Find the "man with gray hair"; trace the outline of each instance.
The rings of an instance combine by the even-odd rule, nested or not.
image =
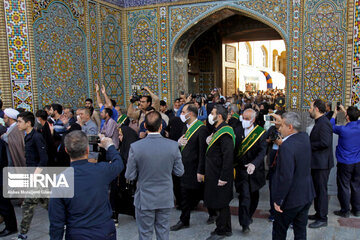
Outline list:
[[[282,122],[279,130],[283,138],[281,146],[279,148],[276,160],[276,171],[272,183],[272,197],[275,210],[275,220],[273,223],[273,229],[272,238],[278,240],[285,240],[289,225],[293,222],[293,227],[295,239],[306,239],[306,229],[308,218],[308,212],[315,195],[311,174],[311,146],[309,137],[305,132],[300,132],[301,126],[300,117],[297,113],[291,112],[287,112],[282,115]]]
[[[266,141],[265,130],[258,125],[255,125],[256,113],[252,108],[244,110],[242,124],[234,130],[236,137],[235,154],[234,159],[236,173],[235,184],[236,189],[239,194],[239,222],[242,227],[243,233],[248,233],[250,230],[249,226],[252,222],[252,217],[258,205],[259,199],[259,189],[266,184],[264,159],[266,152]]]
[[[120,174],[124,167],[123,162],[111,139],[100,135],[101,142],[99,146],[107,150],[107,162],[94,163],[88,162],[89,150],[88,138],[84,132],[77,130],[66,135],[65,140],[65,151],[69,154],[71,161],[71,165],[74,169],[74,198],[51,198],[49,205],[50,235],[50,239],[55,240],[63,240],[64,226],[66,226],[66,239],[76,240],[79,239],[97,239],[116,240],[116,231],[114,222],[112,219],[112,211],[108,196],[109,185],[116,176]]]
[[[228,114],[229,112],[228,119],[228,124],[234,129],[240,125],[241,125],[241,122],[239,113],[239,109],[237,105],[235,104],[230,104],[228,108]]]

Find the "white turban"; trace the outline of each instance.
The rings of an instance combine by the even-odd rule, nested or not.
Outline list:
[[[20,113],[16,110],[11,108],[7,108],[4,110],[5,116],[6,114],[9,118],[17,120],[15,119],[17,119],[17,115]]]

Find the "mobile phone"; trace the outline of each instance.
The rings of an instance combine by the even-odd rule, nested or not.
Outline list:
[[[264,115],[264,121],[274,121],[274,118],[270,115]]]
[[[339,102],[337,102],[337,111],[338,111],[342,110],[340,108],[341,103]]]

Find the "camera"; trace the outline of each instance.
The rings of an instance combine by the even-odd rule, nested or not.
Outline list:
[[[132,95],[132,98],[130,100],[131,103],[134,103],[140,100],[142,96],[140,94],[139,96],[136,90],[135,90]]]
[[[100,139],[98,135],[89,135],[87,136],[88,138],[89,145],[98,145],[96,144],[100,143]]]
[[[269,115],[264,115],[264,121],[274,121],[274,120],[273,116]]]
[[[98,145],[99,142],[100,144],[100,139],[98,135],[87,135],[88,139],[89,146],[90,144],[92,147],[92,151],[95,152],[99,152]],[[91,151],[91,148],[90,149]]]
[[[341,103],[339,102],[337,102],[337,111],[338,111],[342,110],[340,108]]]
[[[271,134],[269,136],[270,141],[273,142],[277,139],[279,138],[279,133],[275,131],[276,132],[274,132]]]

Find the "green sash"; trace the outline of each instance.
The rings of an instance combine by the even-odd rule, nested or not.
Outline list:
[[[235,135],[232,127],[231,127],[227,125],[219,129],[213,136],[208,146],[207,151],[208,151],[211,147],[216,141],[218,139],[224,134],[228,134],[232,137],[234,145],[235,147]]]
[[[238,120],[239,120],[239,116],[240,118],[239,114],[235,113],[230,117],[237,119]]]
[[[185,139],[186,138],[188,142],[193,135],[200,127],[204,125],[204,123],[198,120],[186,131],[185,135]],[[181,147],[181,151],[183,151],[183,149],[184,149],[186,145]]]
[[[118,118],[117,123],[121,125],[126,121],[127,117],[128,119],[127,115],[123,114]]]
[[[256,126],[248,135],[243,141],[242,140],[241,146],[237,155],[237,157],[242,157],[259,139],[265,132],[265,131],[262,127],[258,126]]]

